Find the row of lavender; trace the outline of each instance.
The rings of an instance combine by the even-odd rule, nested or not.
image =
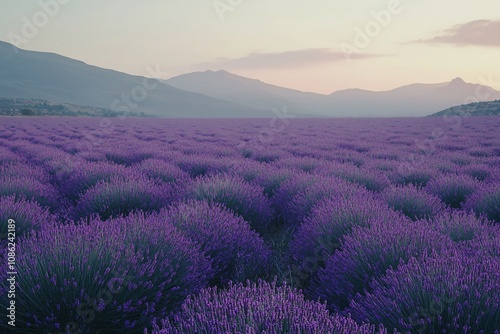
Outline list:
[[[386,333],[395,329],[403,333],[494,333],[499,330],[500,281],[500,138],[494,133],[500,122],[493,118],[476,118],[445,123],[442,119],[340,120],[295,120],[278,129],[267,120],[130,120],[16,119],[2,119],[0,138],[0,214],[3,243],[8,219],[16,220],[17,250],[19,330],[57,333],[116,332],[141,332],[145,328],[157,333],[293,332]],[[6,306],[6,269],[2,273],[0,302]]]

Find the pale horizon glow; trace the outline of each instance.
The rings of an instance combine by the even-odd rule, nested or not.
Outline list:
[[[96,1],[46,0],[30,2],[15,2],[0,0],[0,40],[12,43],[14,37],[21,37],[15,43],[22,49],[56,53],[97,66],[136,75],[149,76],[147,67],[160,67],[165,74],[163,79],[190,72],[222,69],[238,75],[260,80],[267,83],[299,90],[328,94],[338,90],[354,88],[383,91],[414,83],[447,83],[458,76],[467,82],[484,84],[500,91],[500,71],[497,65],[500,54],[500,4],[487,0],[479,0],[473,3],[466,0],[419,1],[401,0],[368,0],[345,3],[326,1],[311,2],[278,0],[268,1],[219,1],[209,0],[197,3],[189,3],[178,0],[142,2],[123,0],[118,4],[110,1]],[[38,20],[40,27],[31,37],[23,34],[27,22]],[[213,4],[221,6],[218,13]],[[374,13],[379,13],[378,21]]]

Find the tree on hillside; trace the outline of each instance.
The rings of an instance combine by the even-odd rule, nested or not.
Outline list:
[[[35,114],[35,113],[32,109],[24,108],[19,110],[23,116],[31,116]]]

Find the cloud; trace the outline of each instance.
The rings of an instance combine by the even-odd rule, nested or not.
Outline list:
[[[430,39],[416,41],[416,42],[427,43],[437,43],[452,44],[460,46],[464,46],[471,45],[500,47],[500,20],[478,20],[454,26],[446,30],[441,34]]]
[[[198,69],[250,69],[290,68],[344,60],[346,56],[341,52],[336,52],[330,49],[321,48],[309,49],[281,52],[282,53],[252,53],[246,56],[239,58],[219,58],[212,62],[205,62],[194,66]],[[381,56],[374,54],[352,54],[350,59],[363,59]]]

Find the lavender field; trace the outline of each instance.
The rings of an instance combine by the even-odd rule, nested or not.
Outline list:
[[[17,118],[3,118],[0,123],[0,207],[2,263],[0,278],[1,332],[13,332],[8,315],[14,310],[16,332],[25,333],[438,333],[500,333],[500,117],[445,118],[404,119],[278,119],[228,120]]]

